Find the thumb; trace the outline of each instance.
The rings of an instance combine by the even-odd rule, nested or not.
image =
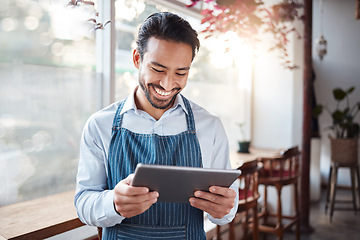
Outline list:
[[[131,185],[134,175],[135,174],[131,174],[127,176],[123,181],[125,184],[130,185]]]

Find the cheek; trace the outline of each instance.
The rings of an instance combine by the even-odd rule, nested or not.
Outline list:
[[[146,84],[151,83],[153,78],[155,77],[153,76],[152,75],[152,74],[147,71],[141,71],[139,77],[140,75],[141,80]]]
[[[187,82],[187,77],[183,77],[183,78],[176,79],[176,82],[179,87],[184,88],[186,86]]]

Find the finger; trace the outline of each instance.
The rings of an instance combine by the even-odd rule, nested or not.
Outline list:
[[[219,204],[223,204],[226,200],[226,198],[220,195],[209,192],[200,191],[196,191],[194,194],[195,197],[207,200],[207,201]]]
[[[233,189],[225,187],[213,186],[212,185],[209,189],[210,192],[216,194],[223,196],[226,198],[234,198],[236,197],[236,193]]]
[[[190,205],[194,207],[202,210],[208,213],[215,218],[221,218],[223,217],[230,212],[231,209],[225,207],[219,204],[208,201],[203,199],[197,198],[190,198]]]
[[[136,195],[147,194],[149,191],[150,190],[146,187],[135,187],[130,185],[133,176],[129,175],[129,176],[118,183],[114,188],[115,194],[126,195]]]
[[[124,195],[128,196],[132,196],[143,195],[149,193],[149,189],[146,187],[134,187],[122,184],[122,185],[117,186],[116,185],[114,190],[116,194]]]
[[[151,205],[157,202],[157,198],[155,198],[155,199],[144,202],[140,204],[133,204],[135,203],[127,204],[115,205],[116,211],[120,213],[121,215],[122,216],[127,218],[135,216],[140,214],[144,212],[151,207]]]
[[[134,175],[135,174],[129,174],[131,175],[127,175],[129,176],[127,177],[123,180],[124,182],[125,183],[129,185],[131,185]]]
[[[136,204],[145,202],[149,201],[153,201],[153,200],[158,198],[159,195],[158,192],[152,192],[150,193],[138,195],[127,195],[115,194],[114,197],[114,203],[117,204]]]

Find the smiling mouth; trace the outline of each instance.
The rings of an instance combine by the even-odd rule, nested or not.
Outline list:
[[[173,91],[174,90],[169,91],[165,91],[158,88],[154,86],[153,87],[154,89],[156,93],[157,93],[162,96],[169,96]]]

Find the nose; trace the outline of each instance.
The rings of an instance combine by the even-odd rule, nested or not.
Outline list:
[[[175,82],[172,76],[170,75],[172,74],[167,74],[163,77],[165,78],[162,78],[160,82],[160,86],[166,91],[171,91],[175,86]]]

